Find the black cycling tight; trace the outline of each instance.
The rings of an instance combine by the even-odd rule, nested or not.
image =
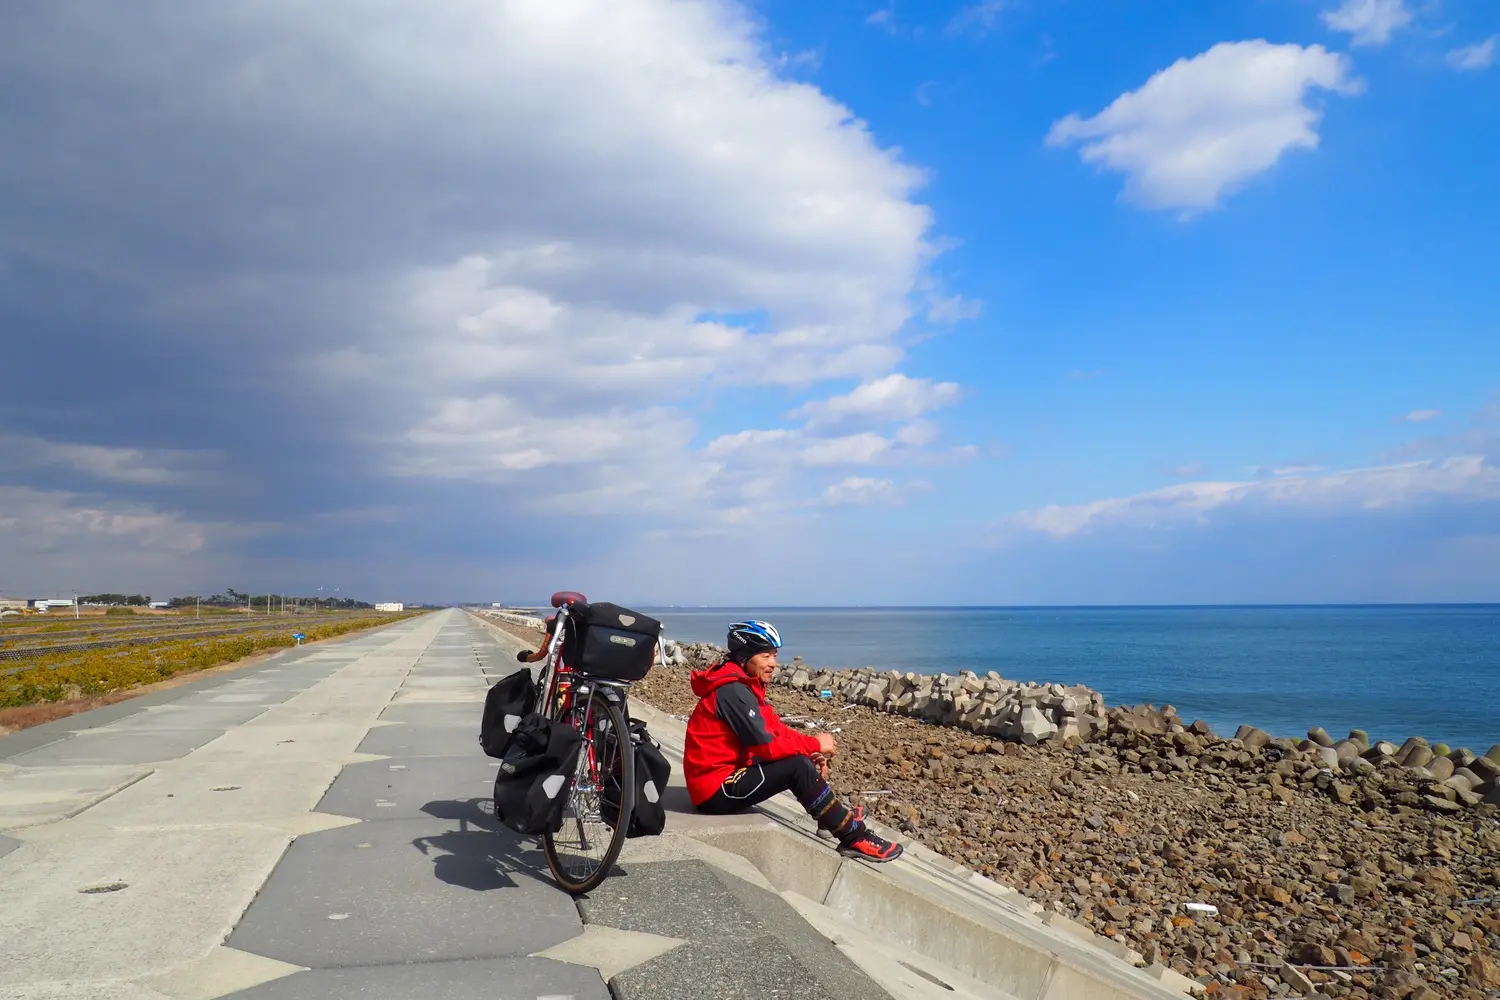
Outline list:
[[[802,754],[769,762],[755,763],[734,772],[711,797],[698,807],[703,813],[722,814],[743,811],[789,788],[818,825],[843,842],[862,833],[862,826],[838,799],[810,757]]]

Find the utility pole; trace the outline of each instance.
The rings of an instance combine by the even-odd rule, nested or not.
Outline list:
[[[75,620],[80,617],[80,612],[77,589],[73,590],[73,603],[75,610]]]
[[[195,595],[195,619],[201,619],[201,595]]]

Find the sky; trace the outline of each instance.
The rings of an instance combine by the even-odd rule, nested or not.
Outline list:
[[[0,593],[313,591],[320,585],[375,601],[531,600],[561,588],[638,604],[1138,604],[1500,600],[1500,5],[1479,0],[987,0],[973,2],[569,0],[106,2],[55,0],[0,12]]]

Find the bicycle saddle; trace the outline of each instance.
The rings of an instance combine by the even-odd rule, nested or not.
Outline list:
[[[578,604],[586,605],[588,602],[586,597],[580,593],[568,591],[554,593],[551,598],[551,606],[555,608],[561,608],[565,606],[571,607]]]

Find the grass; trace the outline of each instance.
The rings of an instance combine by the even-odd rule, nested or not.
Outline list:
[[[290,623],[285,632],[220,637],[201,641],[186,640],[120,650],[105,650],[84,654],[73,653],[40,658],[26,668],[0,678],[0,708],[10,708],[92,697],[153,684],[180,674],[199,671],[237,660],[261,651],[294,646],[294,625]],[[308,626],[302,629],[307,641],[329,638],[411,617],[416,613],[359,616],[342,621]]]

